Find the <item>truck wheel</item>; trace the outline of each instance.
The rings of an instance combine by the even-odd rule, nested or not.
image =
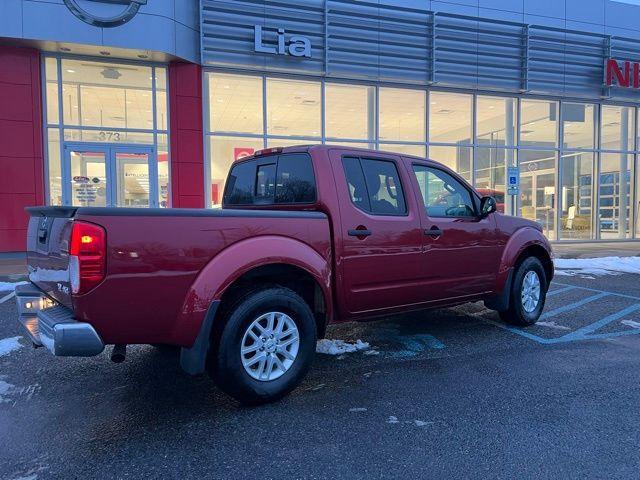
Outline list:
[[[541,315],[545,303],[547,288],[546,276],[541,262],[535,257],[528,257],[518,266],[512,281],[509,306],[508,310],[499,312],[501,319],[508,323],[519,326],[529,326],[535,324]]]
[[[218,387],[243,404],[255,405],[279,399],[295,388],[307,373],[315,354],[316,338],[316,327],[313,314],[306,302],[295,292],[287,288],[275,286],[252,293],[235,304],[222,319],[225,323],[217,345],[215,358],[210,359],[209,371]]]

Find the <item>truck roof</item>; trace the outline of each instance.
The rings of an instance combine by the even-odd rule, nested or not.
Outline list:
[[[276,146],[257,150],[251,155],[237,159],[233,163],[244,161],[249,158],[256,157],[273,153],[296,153],[316,151],[325,151],[338,148],[342,150],[347,150],[356,152],[360,154],[367,153],[377,154],[384,153],[394,155],[401,155],[401,156],[423,161],[429,161],[439,163],[424,157],[396,152],[381,150],[370,149],[346,145],[303,144],[302,144],[300,145],[280,147]]]

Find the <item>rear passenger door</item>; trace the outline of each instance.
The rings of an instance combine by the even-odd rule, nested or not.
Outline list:
[[[415,197],[411,193],[408,172],[395,156],[369,153],[364,156],[336,149],[330,151],[339,203],[340,215],[340,232],[334,232],[337,241],[341,241],[341,249],[337,250],[336,265],[341,278],[342,297],[349,314],[373,313],[419,302],[422,296],[419,281],[421,270],[422,235]]]

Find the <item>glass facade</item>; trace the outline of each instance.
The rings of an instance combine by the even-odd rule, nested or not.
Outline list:
[[[133,63],[115,63],[72,58],[44,57],[45,86],[45,117],[47,149],[48,204],[55,205],[114,206],[145,207],[154,206],[166,207],[170,204],[169,185],[167,78],[166,67]]]
[[[208,103],[206,135],[208,177],[211,183],[210,206],[220,205],[226,175],[233,161],[260,148],[318,143],[351,145],[431,158],[448,166],[473,184],[481,194],[495,196],[500,212],[524,217],[539,222],[550,240],[595,240],[620,239],[640,236],[639,206],[635,192],[640,173],[636,167],[637,112],[635,107],[549,99],[396,87],[305,79],[287,79],[265,75],[243,75],[211,71],[205,73]],[[506,195],[506,170],[512,166],[520,168],[520,190],[518,195]]]

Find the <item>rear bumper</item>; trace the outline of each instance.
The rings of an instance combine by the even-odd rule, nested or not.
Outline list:
[[[16,287],[16,300],[18,308],[19,320],[35,346],[44,346],[56,356],[94,356],[102,352],[104,348],[104,343],[96,331],[89,323],[79,322],[73,318],[73,312],[66,307],[55,303],[33,284],[28,284]]]

